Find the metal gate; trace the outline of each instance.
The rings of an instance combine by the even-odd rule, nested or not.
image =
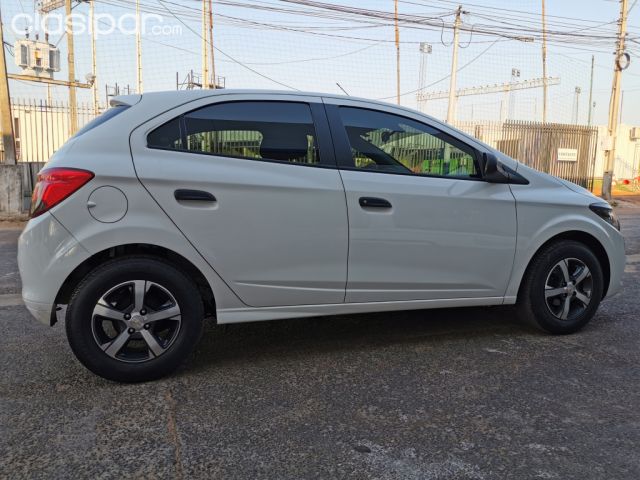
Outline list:
[[[469,123],[459,123],[457,127],[511,157],[533,168],[570,181],[589,189],[592,187],[595,164],[595,159],[598,135],[597,128],[588,126],[515,121],[509,121],[505,123],[493,122]]]

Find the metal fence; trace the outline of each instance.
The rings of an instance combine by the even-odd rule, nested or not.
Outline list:
[[[509,121],[505,123],[495,122],[472,122],[458,123],[457,127],[511,157],[533,168],[570,181],[590,189],[593,185],[598,132],[597,128],[588,126],[517,121]]]
[[[70,111],[67,103],[53,101],[21,99],[12,99],[12,115],[14,122],[14,131],[16,147],[16,154],[18,162],[46,162],[69,138]],[[91,104],[79,103],[77,109],[78,126],[80,128],[94,118],[94,110]],[[0,161],[4,161],[3,154],[3,149],[0,149]]]

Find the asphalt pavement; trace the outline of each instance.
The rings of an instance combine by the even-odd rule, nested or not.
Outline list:
[[[0,229],[0,478],[79,478],[334,479],[640,479],[640,315],[640,207],[624,203],[619,212],[627,242],[628,259],[622,294],[605,302],[590,325],[577,335],[551,337],[518,322],[510,308],[438,310],[305,319],[227,326],[209,325],[193,360],[169,378],[147,384],[122,385],[102,380],[84,369],[73,357],[60,324],[50,329],[33,320],[15,295],[20,288],[15,258],[19,228]]]

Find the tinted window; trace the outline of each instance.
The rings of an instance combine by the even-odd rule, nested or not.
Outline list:
[[[281,102],[231,102],[209,106],[183,115],[182,136],[179,124],[170,122],[152,132],[148,138],[148,146],[153,147],[166,148],[231,157],[272,160],[308,164],[318,164],[319,160],[315,130],[309,105],[301,103]]]
[[[182,149],[183,146],[180,127],[180,118],[176,118],[156,129],[150,133],[147,139],[148,146],[157,148],[178,149]]]
[[[103,124],[109,120],[122,113],[130,107],[127,105],[118,105],[108,109],[88,123],[81,129],[77,132],[75,136],[80,136],[89,131]]]
[[[411,173],[423,175],[449,176],[461,178],[478,178],[478,172],[475,161],[475,154],[472,148],[432,127],[400,116],[364,109],[344,107],[339,109],[341,118],[349,139],[354,167],[360,169],[396,173]]]

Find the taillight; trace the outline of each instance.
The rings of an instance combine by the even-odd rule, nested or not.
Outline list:
[[[34,188],[32,196],[30,212],[31,218],[36,217],[44,213],[67,198],[91,180],[95,176],[92,172],[80,169],[66,168],[49,168],[40,172],[37,176],[37,182]]]

